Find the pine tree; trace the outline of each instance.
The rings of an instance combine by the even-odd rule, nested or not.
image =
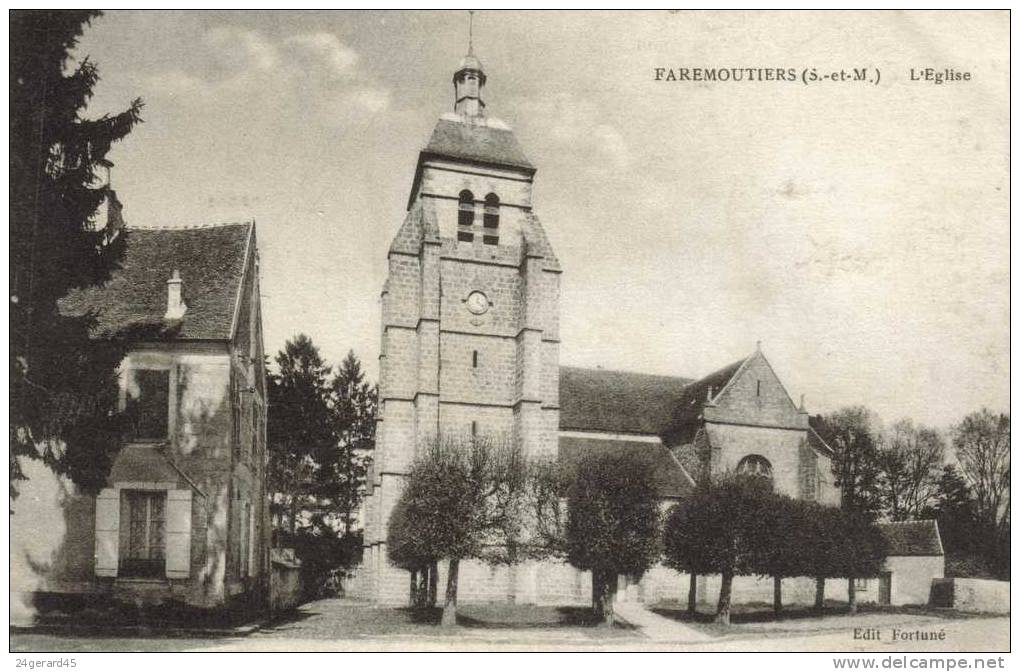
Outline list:
[[[269,411],[267,421],[267,441],[269,449],[269,483],[273,498],[272,509],[276,517],[278,530],[286,530],[292,535],[297,531],[299,515],[315,507],[327,480],[322,475],[321,464],[332,464],[336,444],[328,398],[329,394],[328,379],[330,369],[309,337],[302,333],[287,342],[275,358],[280,372],[269,380]]]
[[[336,512],[341,516],[345,538],[351,535],[358,508],[364,496],[367,470],[374,444],[376,418],[377,390],[367,382],[359,360],[350,350],[332,380],[332,410],[337,440],[337,449],[332,470],[334,474],[333,498]]]
[[[126,235],[111,239],[94,225],[97,209],[110,193],[99,177],[113,143],[125,137],[140,120],[141,100],[135,99],[124,113],[92,119],[84,118],[84,110],[99,79],[97,66],[86,58],[68,72],[72,52],[84,30],[99,13],[94,11],[16,11],[10,12],[10,302],[9,381],[10,498],[17,497],[17,481],[25,479],[18,459],[40,459],[57,474],[66,475],[87,493],[103,488],[120,439],[120,417],[117,411],[116,374],[129,334],[100,345],[89,340],[94,316],[62,316],[57,303],[71,290],[106,282],[125,249]]]

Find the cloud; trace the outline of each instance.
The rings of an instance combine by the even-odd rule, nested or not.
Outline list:
[[[544,120],[545,131],[554,142],[576,153],[588,153],[598,166],[605,164],[614,169],[626,169],[632,165],[632,154],[625,138],[618,128],[604,120],[593,102],[579,97],[572,93],[563,93],[551,96],[545,96],[538,100],[526,99],[518,102],[517,106],[527,117]]]
[[[299,33],[273,39],[258,31],[221,25],[208,31],[197,41],[192,66],[160,72],[148,78],[149,87],[156,96],[165,96],[180,104],[217,105],[227,104],[258,110],[270,99],[274,105],[300,106],[302,116],[313,118],[326,125],[342,123],[353,116],[375,113],[388,109],[390,105],[390,91],[369,79],[359,67],[359,54],[332,33],[324,32]]]
[[[355,69],[359,56],[353,49],[346,46],[333,34],[324,32],[295,35],[288,38],[284,41],[284,45],[307,62],[322,67],[331,74],[341,77],[350,77],[356,74]]]

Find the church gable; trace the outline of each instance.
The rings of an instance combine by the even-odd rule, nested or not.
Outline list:
[[[704,408],[704,420],[709,421],[749,425],[801,429],[807,429],[807,416],[799,410],[763,354],[759,350],[744,362],[723,388],[715,392],[711,403]]]

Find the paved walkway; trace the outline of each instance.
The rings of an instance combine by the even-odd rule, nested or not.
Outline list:
[[[678,621],[661,616],[646,609],[643,604],[631,601],[624,602],[620,601],[615,606],[615,612],[618,618],[640,629],[641,633],[653,641],[684,643],[697,643],[711,641],[716,638]]]

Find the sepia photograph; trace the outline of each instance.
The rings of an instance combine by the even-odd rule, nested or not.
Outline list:
[[[847,667],[1004,669],[1010,644],[1010,10],[161,10],[9,9],[9,661],[14,667],[89,667],[85,654],[312,652],[780,652],[776,666]],[[696,655],[682,662],[703,670],[737,661]],[[140,656],[114,656],[109,665],[135,667]]]

